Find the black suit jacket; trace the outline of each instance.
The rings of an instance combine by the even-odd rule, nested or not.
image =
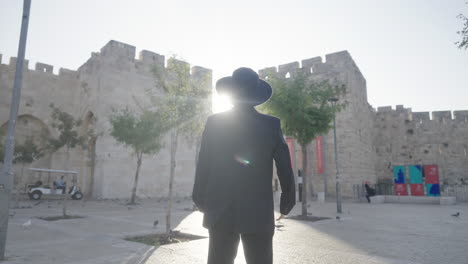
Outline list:
[[[235,230],[242,233],[274,231],[273,194],[272,187],[273,159],[275,161],[282,191],[280,201],[280,212],[285,215],[289,213],[295,204],[295,185],[288,147],[283,137],[279,119],[271,116],[260,114],[253,107],[249,108],[238,108],[222,113],[213,115],[208,118],[202,138],[192,197],[194,202],[204,214],[203,226],[209,229],[213,227],[221,218],[228,211]]]

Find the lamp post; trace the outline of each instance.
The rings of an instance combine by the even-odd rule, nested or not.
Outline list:
[[[9,212],[9,198],[13,183],[12,165],[14,150],[14,140],[15,136],[16,120],[18,113],[21,92],[23,68],[29,20],[29,15],[31,3],[31,0],[24,0],[19,44],[14,83],[10,108],[10,114],[8,124],[8,128],[4,150],[4,164],[0,176],[0,261],[5,259],[5,251]]]
[[[333,118],[334,139],[334,148],[335,156],[336,176],[335,180],[336,184],[336,197],[337,209],[337,213],[342,213],[341,194],[341,190],[339,174],[338,157],[337,147],[336,126],[336,113],[334,113]],[[328,101],[333,105],[331,106],[335,107],[338,101],[338,98],[329,98]]]

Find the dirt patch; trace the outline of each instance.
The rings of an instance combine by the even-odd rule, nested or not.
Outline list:
[[[169,234],[153,234],[140,236],[130,237],[125,238],[125,240],[135,242],[142,243],[148,245],[157,247],[163,245],[175,243],[180,243],[205,238],[205,237],[193,235],[175,231]]]
[[[332,219],[328,217],[324,217],[310,216],[296,215],[298,216],[294,216],[286,217],[286,219],[298,220],[301,221],[314,222],[318,221]]]
[[[62,220],[75,219],[84,218],[86,217],[75,215],[69,215],[63,216],[64,215],[60,216],[56,216],[40,217],[36,217],[39,219],[47,221],[53,221]]]

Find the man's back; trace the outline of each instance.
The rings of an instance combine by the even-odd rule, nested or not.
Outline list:
[[[232,219],[235,230],[241,233],[264,231],[273,231],[274,227],[272,183],[273,161],[276,158],[281,185],[289,193],[294,192],[294,181],[287,146],[282,136],[279,119],[256,112],[253,107],[243,108],[239,107],[230,111],[212,116],[208,120],[205,131],[197,169],[197,181],[194,190],[194,200],[205,213],[204,227],[211,228],[226,210],[231,210]],[[290,201],[290,205],[295,201]]]

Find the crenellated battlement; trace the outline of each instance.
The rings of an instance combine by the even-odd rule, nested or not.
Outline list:
[[[136,47],[131,45],[113,40],[110,40],[105,46],[101,48],[100,52],[102,56],[108,57],[119,58],[124,58],[130,60],[134,60],[136,52]]]
[[[42,63],[38,63],[40,62],[36,63],[35,68],[36,71],[44,72],[49,73],[53,73],[53,66],[51,65],[46,64]]]
[[[163,67],[170,62],[186,64],[190,68],[190,64],[186,62],[178,60],[166,60],[165,56],[155,52],[147,50],[141,50],[138,54],[138,58],[135,58],[136,52],[136,47],[128,44],[113,40],[111,40],[101,48],[100,52],[91,52],[91,58],[84,65],[80,66],[80,69],[89,63],[91,64],[100,61],[105,61],[111,64],[117,62],[118,66],[124,64],[131,67],[123,68],[121,70],[127,70],[133,68],[146,73],[151,71],[158,65]],[[207,76],[211,76],[212,70],[199,66],[192,66],[191,69],[192,76],[195,72],[199,78],[201,73]]]
[[[37,62],[34,67],[34,69],[30,69],[29,66],[29,60],[25,59],[23,63],[23,70],[27,72],[30,72],[38,74],[44,74],[49,77],[51,77],[49,76],[55,77],[76,78],[77,74],[77,71],[71,70],[64,68],[59,68],[59,70],[58,74],[54,74],[53,72],[54,68],[52,65],[40,62]],[[2,54],[0,54],[0,65],[2,65],[6,66],[8,71],[10,71],[14,73],[16,69],[17,58],[15,57],[10,57],[9,63],[7,64],[3,64],[2,61]]]
[[[391,115],[395,116],[399,116],[403,113],[404,119],[410,122],[424,123],[427,122],[447,123],[449,122],[464,123],[468,123],[468,110],[463,110],[453,111],[453,116],[451,111],[444,111],[422,112],[412,112],[410,107],[405,109],[403,105],[397,105],[395,109],[392,108],[392,106],[386,106],[378,107],[376,114],[379,116]]]
[[[110,61],[127,62],[133,64],[135,69],[141,69],[146,72],[151,71],[156,64],[164,67],[166,60],[165,56],[151,51],[145,50],[140,51],[137,59],[135,58],[136,52],[136,47],[131,45],[113,40],[111,40],[99,50],[101,52],[92,52],[89,60],[78,69],[80,69],[88,63],[101,60]],[[38,62],[35,65],[34,69],[29,69],[29,61],[25,59],[23,64],[24,70],[45,74],[48,76],[62,77],[67,78],[76,78],[78,75],[78,71],[63,68],[59,68],[58,74],[54,74],[54,66],[46,63]],[[196,73],[197,77],[199,78],[203,75],[208,76],[212,76],[212,70],[199,66],[192,66],[191,69],[192,74]],[[8,65],[6,65],[8,69],[14,72],[16,67],[16,57],[11,57]],[[2,62],[2,54],[0,54],[0,65]],[[189,65],[187,62],[182,62],[185,63]]]
[[[146,50],[142,50],[139,54],[139,61],[144,65],[152,66],[153,65],[159,65],[163,67],[165,63],[165,58],[164,56],[154,52]]]
[[[275,74],[278,76],[283,77],[294,76],[297,72],[302,71],[308,74],[333,72],[337,72],[342,71],[345,69],[355,69],[362,75],[359,70],[356,64],[347,50],[338,52],[325,55],[326,62],[322,62],[322,57],[315,57],[308,59],[303,60],[299,63],[300,62],[293,62],[280,65],[276,68],[277,67],[271,67],[260,70],[259,74],[261,78],[265,78],[269,74]]]

